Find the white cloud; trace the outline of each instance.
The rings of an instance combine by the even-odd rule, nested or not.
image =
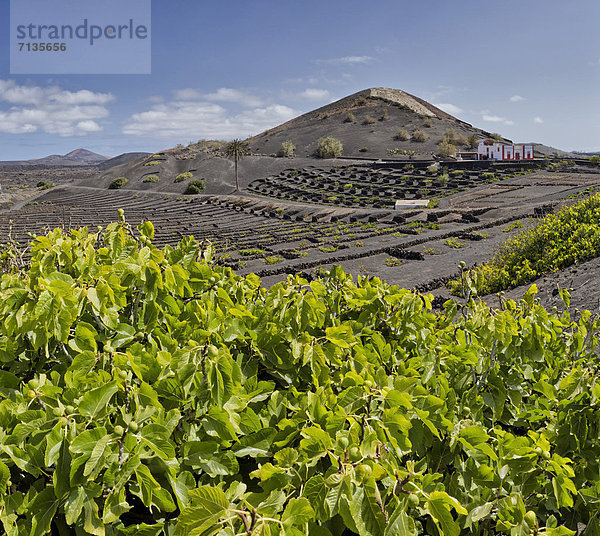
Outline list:
[[[461,108],[453,104],[449,103],[435,103],[433,105],[450,114],[456,115],[462,113],[463,111]]]
[[[497,116],[487,115],[489,114],[483,114],[482,117],[483,120],[491,122],[504,122],[505,120],[505,118]]]
[[[514,95],[509,98],[510,102],[520,102],[526,100],[525,98],[519,95]]]
[[[264,105],[263,100],[242,90],[231,88],[220,88],[215,92],[206,94],[191,88],[187,88],[173,91],[175,100],[188,101],[200,101],[205,100],[217,102],[227,102],[236,103],[246,107],[256,107]]]
[[[297,116],[299,112],[283,105],[273,104],[251,108],[237,114],[233,114],[220,104],[203,100],[188,100],[180,99],[164,103],[155,104],[149,110],[131,115],[126,121],[123,128],[123,134],[173,140],[200,138],[215,139],[230,139],[236,137],[246,137],[263,131]],[[176,92],[176,96],[187,95],[185,93]],[[188,98],[193,94],[187,93]]]
[[[219,88],[216,92],[206,95],[207,100],[222,102],[232,102],[240,104],[247,107],[257,107],[263,105],[262,99],[240,90],[231,88]]]
[[[535,118],[534,116],[533,122],[537,124],[543,124],[544,122],[543,118],[536,116]]]
[[[331,98],[330,92],[326,89],[308,88],[303,91],[296,93],[291,93],[285,92],[282,94],[285,98],[290,99],[296,100],[317,101],[321,101],[326,100]]]
[[[333,64],[346,65],[363,64],[368,63],[374,60],[374,58],[365,54],[360,56],[347,56],[335,58],[325,59],[320,59],[316,60],[316,63],[323,64]]]
[[[0,132],[15,134],[31,133],[40,131],[61,136],[85,135],[90,132],[96,132],[103,129],[95,120],[109,116],[109,110],[104,106],[116,98],[110,93],[97,93],[87,90],[73,92],[65,90],[57,86],[40,87],[36,86],[22,86],[11,80],[0,80]],[[10,106],[2,106],[5,102]]]
[[[96,122],[92,120],[84,120],[86,121],[81,121],[75,126],[82,131],[87,132],[97,132],[102,130],[102,127]]]
[[[514,125],[514,121],[506,119],[507,118],[495,115],[491,115],[485,112],[482,113],[482,118],[484,121],[497,123],[501,123],[508,126]]]

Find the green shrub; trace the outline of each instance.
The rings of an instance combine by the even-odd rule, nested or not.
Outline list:
[[[444,140],[439,143],[439,152],[440,156],[447,158],[448,157],[455,157],[457,153],[457,146],[452,143],[448,141]]]
[[[445,239],[445,243],[450,247],[455,249],[459,249],[465,246],[465,244],[459,242],[457,237],[452,237]]]
[[[292,142],[291,140],[287,140],[282,143],[282,144],[278,154],[279,157],[286,157],[290,158],[294,156],[296,147],[295,146]]]
[[[246,249],[242,249],[238,250],[238,254],[241,256],[250,256],[263,255],[267,252],[265,250],[257,248],[250,248]]]
[[[335,158],[342,155],[343,151],[343,146],[341,142],[337,139],[330,136],[318,139],[317,155],[321,158]]]
[[[515,221],[509,225],[504,229],[503,228],[503,232],[507,233],[511,232],[516,229],[523,228],[524,228],[524,224],[520,221],[518,220],[516,221]]]
[[[598,155],[594,155],[589,158],[589,161],[594,164],[599,165],[600,163],[600,156]]]
[[[54,183],[50,182],[43,181],[39,181],[36,185],[36,187],[40,188],[41,190],[45,190],[53,188],[55,185]]]
[[[569,207],[565,207],[555,214],[551,214],[542,219],[535,227],[524,231],[504,242],[490,262],[463,274],[463,281],[455,281],[449,286],[458,294],[466,281],[481,295],[499,291],[528,283],[541,276],[600,256],[600,194],[596,194]],[[518,222],[514,222],[507,230],[511,227],[515,228]]]
[[[144,166],[152,166],[161,164],[161,162],[157,161],[151,161],[146,163],[145,162]]]
[[[190,172],[185,172],[176,176],[175,180],[173,181],[176,183],[182,182],[192,177],[194,175]]]
[[[410,139],[410,135],[408,131],[406,129],[402,128],[398,130],[397,131],[394,137],[397,140],[402,141],[406,141]]]
[[[146,176],[142,181],[144,183],[156,183],[160,180],[158,175],[148,175],[150,176]]]
[[[344,120],[345,123],[351,123],[355,122],[355,117],[353,113],[349,112],[348,112],[345,117]]]
[[[461,134],[459,134],[456,139],[456,143],[458,146],[469,147],[470,145],[469,139],[465,136]]]
[[[372,124],[376,122],[375,118],[369,115],[366,115],[363,121],[363,124]]]
[[[448,174],[442,174],[434,179],[434,181],[437,185],[442,186],[444,186],[448,184],[449,178]]]
[[[108,187],[110,189],[119,189],[125,186],[129,181],[130,180],[125,177],[120,176],[112,180]]]
[[[495,173],[491,172],[485,172],[481,173],[481,179],[486,180],[491,180],[495,178]]]
[[[393,257],[387,257],[384,262],[386,266],[391,267],[395,267],[399,266],[403,264],[403,260]]]
[[[283,260],[281,256],[274,255],[272,256],[268,256],[264,257],[264,260],[265,264],[270,265],[276,264]]]
[[[412,135],[412,139],[417,142],[425,142],[429,139],[429,135],[425,133],[425,132],[418,128],[414,128]]]
[[[443,134],[440,140],[440,143],[444,141],[456,145],[457,143],[457,138],[458,136],[455,130],[451,128],[447,128]]]
[[[479,138],[474,134],[471,134],[467,139],[468,146],[472,149],[477,148],[479,142]]]
[[[430,118],[426,118],[424,121],[424,127],[429,128],[433,127],[432,126],[432,119]]]
[[[456,146],[469,146],[473,136],[469,138],[461,134],[458,134],[454,129],[448,128],[444,133],[441,138],[439,144],[445,143],[450,144]]]
[[[205,188],[205,183],[203,179],[194,179],[189,182],[184,192],[185,195],[192,195],[199,194],[203,192]]]

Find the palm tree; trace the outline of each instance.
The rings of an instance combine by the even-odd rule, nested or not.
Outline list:
[[[226,156],[234,158],[235,166],[235,185],[236,183],[235,191],[239,191],[238,168],[238,161],[244,158],[248,153],[249,148],[246,142],[236,138],[226,145],[225,152]]]

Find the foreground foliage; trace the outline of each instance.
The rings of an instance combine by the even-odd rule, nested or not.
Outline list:
[[[456,294],[461,294],[466,286],[470,286],[480,295],[491,293],[528,283],[541,276],[600,256],[600,194],[596,194],[562,209],[558,212],[547,216],[537,225],[504,242],[490,262],[479,266],[463,274],[463,280],[450,282],[450,288]]]
[[[505,311],[490,311],[485,304],[472,301],[461,311],[449,300],[442,314],[431,311],[430,299],[373,279],[352,280],[337,267],[320,282],[293,278],[266,291],[254,274],[244,278],[210,263],[211,254],[188,237],[175,248],[155,249],[151,223],[141,224],[138,237],[123,220],[97,232],[57,230],[34,241],[30,268],[3,275],[0,287],[0,518],[6,534],[181,535],[411,535],[508,534],[571,535],[584,524],[586,535],[600,532],[599,398],[596,320],[585,312],[579,320],[553,315],[534,303],[533,290],[520,305],[507,301]]]

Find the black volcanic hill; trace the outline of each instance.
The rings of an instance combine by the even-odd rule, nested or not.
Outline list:
[[[479,138],[489,137],[490,133],[464,122],[423,100],[400,90],[385,88],[372,88],[358,92],[300,116],[249,139],[250,147],[254,153],[274,155],[278,153],[283,142],[289,140],[296,146],[296,156],[315,156],[319,137],[332,136],[343,143],[343,156],[380,157],[390,157],[389,151],[409,151],[431,156],[440,152],[439,143],[445,133],[450,130],[462,141],[473,135]],[[403,130],[410,136],[404,140],[396,138],[399,130]],[[413,137],[415,130],[425,135]]]

